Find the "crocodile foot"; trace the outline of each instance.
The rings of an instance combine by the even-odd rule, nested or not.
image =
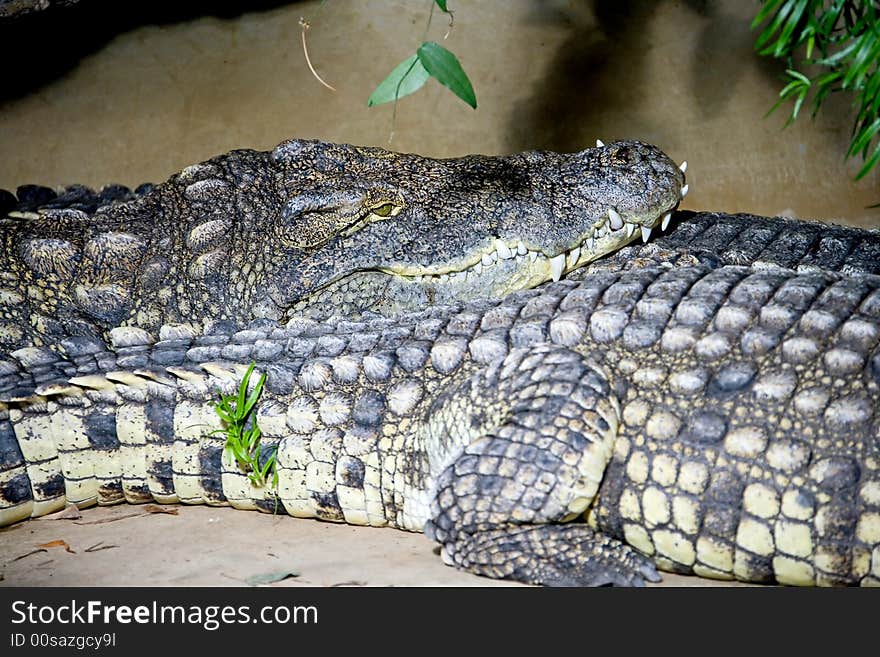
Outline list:
[[[645,580],[658,580],[657,572],[648,560],[618,540],[593,529],[581,520],[597,493],[617,433],[618,417],[614,394],[601,368],[568,348],[541,344],[511,352],[501,366],[479,373],[435,408],[436,426],[454,434],[464,417],[474,437],[438,476],[425,535],[441,544],[446,562],[481,575],[539,584],[565,586],[642,585]]]
[[[481,532],[472,535],[460,534],[452,541],[444,544],[441,554],[446,562],[457,567],[480,575],[548,586],[644,586],[645,581],[658,582],[661,578],[650,559],[611,537],[602,534],[581,523],[514,526]]]

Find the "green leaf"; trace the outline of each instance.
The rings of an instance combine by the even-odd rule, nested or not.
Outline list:
[[[807,86],[811,84],[809,79],[803,74],[793,69],[787,69],[786,72],[788,74],[792,77],[800,81]]]
[[[778,10],[778,7],[784,0],[766,0],[762,8],[755,17],[750,26],[752,30],[762,23],[773,13]]]
[[[780,56],[784,54],[785,50],[793,45],[791,39],[793,33],[802,20],[804,11],[808,3],[808,0],[801,0],[798,4],[793,7],[793,10],[788,20],[783,27],[779,37],[780,41],[776,50],[776,56]]]
[[[788,19],[789,15],[795,8],[797,0],[789,0],[791,1],[781,3],[773,19],[768,26],[766,26],[756,41],[756,47],[762,55],[772,54],[778,57],[780,51],[784,48],[785,42],[779,36],[775,44],[765,46],[782,27]]]
[[[850,68],[842,83],[844,87],[855,86],[862,86],[864,79],[872,65],[876,65],[880,51],[880,40],[874,36],[866,34],[862,39],[863,43],[850,62]]]
[[[878,143],[875,148],[871,157],[865,163],[855,177],[857,181],[864,177],[870,170],[880,162],[880,143]]]
[[[231,415],[233,413],[233,409],[229,402],[229,398],[225,396],[221,396],[220,401],[216,403],[215,407],[218,409],[218,413],[221,410],[227,414],[227,415]]]
[[[850,56],[860,43],[858,40],[854,40],[841,50],[830,56],[819,60],[815,63],[822,65],[829,66],[833,66],[837,64],[842,60]]]
[[[254,586],[265,585],[284,580],[288,578],[295,578],[299,576],[299,571],[289,569],[289,570],[272,571],[264,573],[256,574],[246,578],[245,580],[249,585]]]
[[[442,84],[448,88],[471,107],[476,109],[477,103],[472,85],[455,55],[435,42],[424,42],[417,51],[418,58],[425,70]]]
[[[275,456],[273,452],[273,455],[268,458],[265,463],[263,467],[260,471],[261,478],[265,479],[270,470],[275,464]]]
[[[251,362],[239,386],[236,409],[236,416],[240,418],[243,417],[242,413],[242,409],[244,405],[249,381],[249,379],[255,367],[255,363]]]
[[[368,100],[368,107],[394,101],[404,97],[416,91],[423,86],[430,76],[419,60],[417,55],[412,55],[399,64],[377,87]]]
[[[445,13],[450,13],[446,5],[447,5],[446,0],[435,0],[436,5]]]
[[[259,442],[261,435],[261,431],[259,427],[255,424],[252,428],[248,435],[248,444],[252,446],[256,445],[257,452],[257,456],[259,456],[259,448],[260,450]]]
[[[801,107],[806,97],[807,91],[805,88],[799,95],[796,100],[794,105],[792,111],[789,121],[789,123],[793,122],[797,117],[799,113]]]
[[[863,127],[853,140],[848,151],[848,156],[853,156],[862,150],[866,155],[871,139],[880,132],[880,116],[871,125]]]
[[[240,417],[244,418],[248,416],[260,395],[267,375],[263,373],[251,392],[247,400],[242,408]]]

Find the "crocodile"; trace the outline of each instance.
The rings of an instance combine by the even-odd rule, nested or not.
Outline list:
[[[665,234],[529,290],[380,317],[276,320],[261,317],[246,326],[222,319],[204,330],[180,324],[162,326],[157,337],[133,325],[113,328],[107,341],[95,336],[70,336],[53,349],[37,346],[17,351],[2,366],[6,419],[0,426],[0,521],[4,524],[76,504],[155,501],[223,505],[347,523],[421,531],[439,544],[444,562],[480,575],[546,585],[641,585],[667,571],[713,578],[793,585],[880,585],[880,241],[880,233],[783,219],[678,212]],[[256,414],[266,450],[277,455],[278,486],[255,486],[224,451],[214,404],[219,391],[232,395],[250,361],[267,376]]]
[[[155,337],[162,324],[187,323],[203,330],[207,322],[230,319],[243,323],[260,317],[284,322],[294,316],[358,315],[366,311],[388,314],[471,299],[499,296],[555,278],[666,224],[687,189],[683,171],[656,147],[633,141],[615,142],[571,154],[532,151],[503,157],[471,156],[441,160],[373,148],[290,139],[270,151],[237,150],[188,167],[162,184],[141,186],[134,192],[114,185],[95,193],[78,185],[56,193],[33,185],[0,195],[0,356],[23,347],[54,344],[71,335],[107,338],[109,330],[124,325],[145,329]]]

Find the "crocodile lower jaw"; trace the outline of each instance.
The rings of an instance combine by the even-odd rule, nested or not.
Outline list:
[[[388,272],[416,285],[457,286],[476,281],[486,281],[491,277],[487,275],[495,267],[502,265],[504,277],[516,272],[525,273],[528,269],[528,277],[535,279],[533,286],[549,280],[558,281],[565,273],[625,246],[639,237],[646,243],[654,228],[667,229],[671,217],[672,209],[646,222],[625,220],[612,209],[607,216],[593,225],[589,235],[569,250],[550,256],[541,251],[528,249],[521,240],[515,244],[509,244],[500,238],[495,238],[493,251],[482,254],[478,262],[462,270],[429,272],[418,274],[403,273],[394,271]]]

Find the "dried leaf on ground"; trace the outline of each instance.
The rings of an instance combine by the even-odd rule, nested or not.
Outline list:
[[[80,510],[76,504],[69,503],[66,508],[60,511],[35,518],[38,520],[75,520],[82,517]]]
[[[174,506],[162,505],[151,504],[147,504],[144,508],[146,513],[152,514],[159,513],[173,515],[178,515],[178,508]]]
[[[42,549],[36,549],[24,554],[18,556],[12,559],[11,562],[17,561],[32,555],[45,552],[48,552],[48,550],[40,548]]]
[[[66,541],[59,539],[42,544],[38,545],[39,548],[44,548],[63,547],[67,552],[73,554],[77,554],[70,546]]]
[[[91,521],[74,521],[74,524],[81,525],[92,525],[103,524],[138,516],[144,515],[143,511],[134,512],[112,517]]]
[[[114,545],[103,545],[103,541],[98,543],[85,549],[84,552],[90,553],[113,548],[117,548],[120,546]]]
[[[342,587],[363,587],[367,586],[367,582],[359,580],[351,580],[335,583],[330,585],[331,588]]]
[[[282,570],[280,571],[271,571],[264,573],[258,574],[245,578],[245,582],[252,586],[266,585],[285,580],[285,579],[299,577],[299,572],[292,570]]]

